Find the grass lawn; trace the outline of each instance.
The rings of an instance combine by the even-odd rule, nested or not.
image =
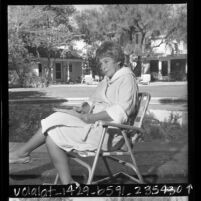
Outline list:
[[[12,104],[13,103],[9,104],[9,141],[12,142],[24,142],[26,141],[37,131],[40,126],[40,120],[47,117],[49,115],[53,113],[53,107],[58,107],[60,103],[39,104]]]

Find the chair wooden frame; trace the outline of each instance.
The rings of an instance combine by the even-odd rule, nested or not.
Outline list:
[[[96,151],[83,151],[81,152],[77,151],[73,151],[67,154],[70,158],[84,167],[88,170],[88,176],[86,184],[96,184],[107,180],[116,177],[119,173],[123,174],[133,181],[137,183],[144,183],[143,178],[138,168],[134,155],[134,144],[136,143],[140,136],[144,134],[145,132],[142,126],[142,122],[148,107],[151,97],[149,93],[139,93],[138,97],[139,101],[137,112],[132,123],[134,125],[130,125],[111,123],[102,121],[98,122],[101,123],[103,127],[103,131],[98,147]],[[115,127],[120,129],[124,139],[127,150],[109,151],[104,151],[101,149],[102,147],[105,135],[109,127]],[[107,162],[107,158],[108,159],[115,161],[132,169],[135,175],[135,177],[128,174],[124,172],[120,172],[113,175]],[[94,181],[94,175],[97,165],[100,156],[103,160],[106,168],[110,176],[100,180]],[[80,158],[85,158],[87,157],[92,157],[94,158],[92,166]],[[118,158],[118,156],[126,156],[126,155],[130,156],[132,163],[123,160]],[[59,175],[57,174],[53,184],[58,184]]]

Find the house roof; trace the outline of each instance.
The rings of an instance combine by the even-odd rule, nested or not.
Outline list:
[[[187,54],[176,54],[174,55],[167,55],[165,56],[159,55],[148,57],[146,57],[146,60],[167,60],[171,59],[169,60],[176,59],[187,59]]]

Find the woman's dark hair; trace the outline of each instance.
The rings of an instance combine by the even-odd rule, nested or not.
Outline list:
[[[99,48],[98,48],[96,52],[96,56],[97,60],[98,60],[104,57],[109,57],[113,58],[115,62],[120,62],[120,67],[122,67],[124,63],[124,54],[122,49],[120,45],[114,42],[110,41],[106,41],[104,42],[103,42]]]

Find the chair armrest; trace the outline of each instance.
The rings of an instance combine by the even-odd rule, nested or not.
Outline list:
[[[144,129],[128,125],[123,124],[113,123],[109,122],[101,121],[102,126],[104,127],[113,126],[111,127],[116,127],[120,129],[124,129],[129,130],[140,132],[140,133],[144,134],[145,130],[144,132]]]

